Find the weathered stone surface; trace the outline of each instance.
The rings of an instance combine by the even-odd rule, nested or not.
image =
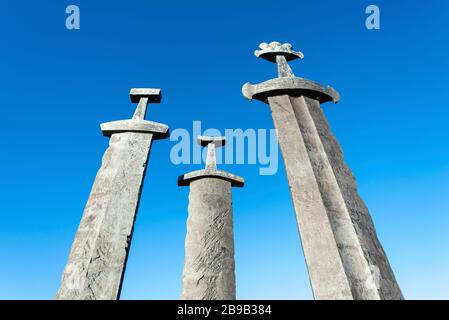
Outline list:
[[[102,165],[97,175],[71,250],[68,263],[64,272],[61,287],[57,294],[57,299],[118,299],[131,238],[133,226],[137,209],[152,136],[151,134],[129,133],[119,133],[112,136],[110,140],[110,144],[103,158]]]
[[[156,137],[160,138],[168,132],[168,126],[144,120],[148,102],[150,98],[154,101],[160,100],[160,89],[139,89],[138,92],[131,91],[131,100],[134,94],[144,95],[140,100],[133,119],[103,124],[102,127],[104,135],[111,136],[109,146],[104,155],[101,167],[97,174],[75,238],[63,276],[61,286],[56,296],[57,299],[71,300],[75,299],[84,300],[113,300],[119,297],[133,230],[152,140]],[[117,131],[116,123],[123,124]],[[144,128],[145,130],[135,130],[135,128]]]
[[[304,141],[288,95],[269,98],[274,124],[277,130],[279,142],[285,165],[292,198],[294,205],[304,253],[309,272],[313,292],[315,299],[352,299],[350,286],[344,270],[332,229],[313,170]]]
[[[346,208],[345,213],[349,214],[350,219],[367,263],[374,277],[377,291],[380,298],[385,300],[404,299],[382,246],[378,239],[372,219],[368,209],[358,193],[355,179],[351,171],[343,159],[343,154],[340,145],[332,133],[330,127],[318,102],[312,99],[304,98],[303,100],[295,98],[293,103],[295,110],[299,110],[296,114],[298,122],[301,126],[301,119],[305,118],[300,110],[308,111],[311,118],[309,122],[314,124],[316,130],[313,134],[321,140],[322,144],[322,155],[326,155],[329,164],[331,168],[330,172],[334,173],[335,181],[332,177],[335,189],[339,190],[338,201],[344,200],[341,206]],[[322,192],[326,194],[325,203],[328,208],[330,214],[333,213],[332,209],[334,200],[326,190],[326,186],[322,186]],[[316,162],[315,169],[320,167],[320,159],[315,159],[311,156],[312,161]],[[309,154],[313,154],[313,147],[309,146]],[[340,241],[342,249],[344,241]],[[361,297],[365,294],[359,293]],[[304,103],[309,107],[305,108]],[[349,260],[346,264],[350,264]]]
[[[144,98],[148,99],[147,102],[154,103],[160,103],[162,98],[162,96],[161,89],[147,88],[134,88],[130,90],[130,98],[132,103],[139,103]]]
[[[206,168],[183,175],[178,178],[178,186],[190,186],[187,228],[185,247],[185,259],[183,275],[183,286],[181,298],[187,300],[233,300],[236,296],[234,251],[232,199],[231,186],[243,187],[244,179],[227,172],[217,170],[215,147],[225,145],[225,138],[200,136],[198,140],[199,145],[208,146]]]
[[[149,133],[153,134],[155,139],[159,139],[168,137],[168,126],[156,122],[141,120],[121,120],[104,123],[101,124],[101,129],[104,136],[110,137],[112,134],[126,132]]]
[[[210,144],[211,144],[216,147],[221,147],[225,145],[226,143],[226,137],[222,136],[198,136],[197,139],[198,144],[199,144],[204,147],[206,147]],[[209,157],[211,161],[212,160],[216,160],[215,157]]]
[[[183,286],[181,298],[187,300],[232,300],[236,298],[235,279],[234,244],[231,190],[231,183],[217,178],[206,178],[191,182],[190,187],[187,228],[185,247],[186,251],[183,276]]]
[[[375,231],[369,212],[358,194],[354,178],[344,161],[341,148],[331,132],[320,106],[320,102],[331,101],[336,102],[340,97],[334,89],[327,92],[329,98],[323,98],[324,91],[320,85],[294,76],[285,65],[285,59],[263,58],[277,62],[279,78],[254,86],[247,84],[243,87],[244,97],[257,99],[269,103],[282,152],[308,270],[315,299],[402,299],[403,297]],[[281,49],[280,56],[286,55]],[[303,89],[307,83],[307,90]]]
[[[259,46],[260,50],[255,50],[254,55],[258,57],[265,59],[272,62],[276,62],[278,56],[282,56],[288,61],[299,59],[303,59],[304,57],[303,53],[298,51],[294,51],[291,44],[287,43],[282,44],[276,41],[269,43],[261,43]]]
[[[242,90],[244,97],[250,100],[254,99],[259,100],[265,103],[268,103],[268,97],[275,95],[306,96],[313,98],[319,101],[320,103],[331,102],[337,103],[340,99],[340,95],[336,90],[329,86],[325,87],[313,81],[297,77],[284,77],[269,80],[259,84],[254,85],[247,83],[243,86]]]
[[[204,178],[216,178],[224,180],[230,182],[232,186],[239,187],[244,187],[244,179],[231,173],[225,171],[219,170],[203,169],[188,173],[183,175],[178,178],[178,186],[189,186],[192,181]]]

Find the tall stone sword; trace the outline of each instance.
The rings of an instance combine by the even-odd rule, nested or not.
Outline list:
[[[159,103],[161,100],[161,89],[132,89],[130,93],[131,102],[139,103],[132,119],[105,123],[100,125],[104,136],[110,137],[109,147],[103,156],[102,165],[97,174],[75,238],[56,298],[67,300],[78,299],[111,300],[119,298],[124,273],[145,173],[152,140],[167,138],[169,129],[166,125],[144,120],[148,102]]]
[[[337,103],[341,96],[331,87],[324,87],[317,83],[306,79],[295,77],[289,66],[288,61],[303,58],[303,54],[292,50],[292,45],[274,42],[260,44],[260,50],[255,51],[256,56],[278,64],[278,78],[254,85],[247,83],[242,88],[243,95],[248,99],[256,99],[269,104],[281,148],[307,266],[315,299],[402,299],[403,297],[383,249],[377,237],[369,211],[358,194],[354,177],[344,161],[340,146],[330,129],[322,110],[320,104],[330,101]]]
[[[234,300],[236,296],[234,249],[233,220],[232,200],[231,187],[243,187],[244,179],[229,173],[217,169],[215,149],[225,144],[225,137],[217,137],[199,136],[198,143],[203,147],[208,146],[207,153],[206,168],[183,175],[178,178],[178,186],[190,186],[187,228],[187,233],[185,243],[185,258],[183,276],[183,285],[181,298],[185,300]]]

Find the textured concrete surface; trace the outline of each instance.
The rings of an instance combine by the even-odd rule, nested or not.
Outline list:
[[[121,120],[104,123],[101,124],[101,128],[103,135],[109,137],[117,133],[129,132],[146,133],[151,133],[154,140],[166,138],[168,137],[168,127],[162,124],[150,121],[143,120],[139,121],[132,119],[129,120]]]
[[[285,59],[274,59],[270,56],[269,61],[276,61],[278,65],[279,78],[254,86],[247,84],[243,87],[243,94],[248,98],[253,98],[259,88],[264,88],[264,96],[260,100],[269,103],[281,148],[307,266],[315,299],[364,299],[368,300],[389,299],[403,299],[402,294],[375,231],[369,212],[358,194],[354,177],[344,161],[340,146],[331,132],[329,126],[321,109],[320,102],[331,101],[338,102],[339,95],[334,89],[328,91],[329,99],[322,99],[325,92],[319,84],[315,84],[317,89],[311,86],[304,90],[305,79],[296,78],[285,66]],[[275,54],[276,45],[271,48],[271,54]],[[278,55],[284,56],[285,52],[281,50]],[[281,88],[283,83],[287,84],[285,88]],[[270,86],[265,85],[270,81]],[[298,86],[295,90],[295,82]]]
[[[231,190],[232,186],[242,187],[244,183],[243,179],[227,172],[217,170],[215,148],[225,145],[224,137],[201,137],[197,138],[199,144],[208,148],[206,164],[206,168],[183,175],[178,178],[178,186],[190,186],[187,228],[185,244],[185,258],[183,274],[183,284],[181,298],[185,300],[234,300],[236,296],[234,249],[232,198]]]
[[[324,196],[325,204],[327,208],[335,230],[336,238],[345,266],[351,266],[351,253],[345,254],[351,250],[350,246],[345,246],[345,240],[341,235],[342,231],[338,220],[342,214],[353,227],[352,232],[354,232],[362,251],[360,259],[365,259],[374,278],[375,288],[380,299],[404,299],[389,263],[385,252],[377,236],[371,216],[367,207],[358,193],[355,179],[351,171],[345,162],[340,145],[332,133],[319,103],[315,100],[306,98],[302,99],[296,98],[293,103],[298,122],[304,128],[303,131],[311,133],[322,143],[322,147],[318,144],[320,152],[315,153],[312,139],[307,147],[317,175],[319,174],[317,169],[321,168],[321,163],[327,160],[328,171],[331,175],[328,184],[323,183],[320,187]],[[356,299],[362,299],[369,296],[369,282],[357,278],[358,271],[354,268],[347,267],[347,272],[352,279],[353,294]],[[315,126],[307,130],[307,125],[301,119],[308,119],[310,124]],[[310,118],[303,115],[302,111],[310,113]],[[328,189],[336,190],[335,194],[330,193]],[[333,209],[341,205],[341,211]],[[326,181],[326,179],[318,179],[318,181]]]
[[[109,147],[104,154],[101,167],[98,172],[73,243],[67,264],[63,274],[61,286],[56,296],[57,299],[72,300],[113,300],[119,298],[120,291],[131,241],[134,223],[137,211],[153,135],[151,132],[128,132],[123,131],[111,134]],[[142,98],[137,109],[139,115],[132,120],[136,122],[143,121],[145,115],[148,98]]]
[[[265,103],[268,103],[268,97],[276,95],[280,95],[301,96],[301,95],[308,96],[317,100],[321,103],[330,102],[338,103],[340,99],[340,95],[336,90],[329,86],[325,87],[313,81],[302,78],[294,77],[285,77],[283,78],[278,78],[269,80],[259,84],[253,85],[247,82],[242,89],[243,95],[250,100],[254,99],[259,100]]]
[[[193,181],[190,185],[187,230],[185,245],[186,250],[183,275],[182,299],[189,300],[233,300],[236,296],[233,227],[231,186],[230,182],[216,178],[206,178]]]
[[[269,98],[274,124],[277,131],[288,179],[290,189],[294,205],[305,257],[309,272],[313,292],[315,299],[352,299],[350,287],[338,251],[333,232],[312,167],[304,141],[291,104],[289,96],[278,96]]]
[[[151,141],[151,134],[127,133],[114,134],[110,140],[110,144],[103,158],[102,165],[97,175],[71,250],[68,263],[64,272],[61,287],[57,294],[57,299],[114,299],[118,298],[131,238],[134,221],[140,195],[144,173]]]
[[[244,179],[231,173],[225,171],[219,170],[203,169],[187,173],[183,175],[178,178],[178,186],[188,186],[191,182],[199,179],[208,178],[218,178],[230,182],[233,187],[244,187]]]
[[[271,62],[276,62],[278,57],[284,57],[286,61],[289,61],[297,59],[304,59],[304,54],[299,51],[293,51],[291,43],[284,43],[284,44],[274,41],[270,43],[261,43],[259,46],[260,50],[255,50],[254,54],[257,57],[265,59]]]

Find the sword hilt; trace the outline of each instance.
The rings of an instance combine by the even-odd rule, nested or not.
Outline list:
[[[226,141],[226,137],[222,136],[218,137],[206,136],[198,136],[197,141],[201,146],[206,147],[207,145],[207,148],[206,169],[213,170],[217,170],[216,156],[215,151],[216,147],[221,147],[225,145]]]
[[[148,103],[160,103],[162,98],[161,89],[141,88],[133,88],[130,92],[130,98],[132,103],[138,103],[138,105],[133,116],[133,120],[144,120],[146,114]]]

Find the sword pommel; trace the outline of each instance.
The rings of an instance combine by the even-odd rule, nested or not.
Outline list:
[[[130,98],[132,103],[139,103],[142,98],[148,98],[148,102],[151,103],[160,103],[162,98],[161,91],[161,89],[145,88],[132,88],[130,92]]]
[[[275,41],[268,44],[266,43],[261,43],[258,47],[262,50],[256,50],[255,53],[256,57],[262,58],[271,62],[277,63],[276,58],[278,56],[284,56],[287,61],[298,59],[303,59],[304,57],[303,53],[298,51],[293,51],[291,43],[286,43],[282,44]]]

